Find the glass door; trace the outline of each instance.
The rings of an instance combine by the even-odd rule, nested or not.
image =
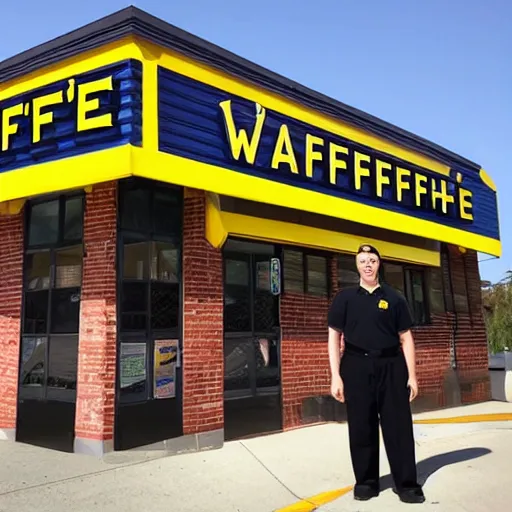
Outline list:
[[[281,429],[280,366],[279,297],[272,294],[271,290],[270,269],[275,250],[273,245],[228,240],[224,254],[224,352],[225,362],[224,385],[225,411],[225,430],[227,438],[237,438],[248,435]]]

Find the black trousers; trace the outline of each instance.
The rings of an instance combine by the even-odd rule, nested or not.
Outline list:
[[[347,349],[341,361],[340,371],[344,384],[351,456],[356,482],[355,490],[368,488],[379,492],[379,418],[386,451],[392,475],[398,492],[419,487],[417,479],[412,417],[409,400],[409,391],[407,387],[408,373],[404,355],[401,350],[387,358],[354,353]]]

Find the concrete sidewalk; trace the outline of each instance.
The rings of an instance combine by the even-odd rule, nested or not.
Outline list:
[[[271,512],[292,505],[304,498],[349,486],[353,483],[346,424],[326,424],[248,440],[228,443],[220,450],[169,457],[161,452],[140,451],[112,453],[101,460],[90,457],[59,453],[26,445],[6,442],[0,443],[0,512],[72,512],[98,511],[149,512],[167,510],[174,512]],[[461,424],[415,425],[419,472],[425,482],[428,509],[453,511],[506,510],[511,499],[512,421]],[[353,501],[351,493],[320,507],[319,511],[394,510],[403,506],[388,488],[377,500],[363,504]],[[416,419],[423,419],[481,414],[512,413],[512,404],[491,402],[477,405],[416,415]],[[381,461],[383,477],[389,472],[384,450]]]

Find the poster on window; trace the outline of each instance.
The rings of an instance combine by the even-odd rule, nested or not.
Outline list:
[[[279,258],[271,258],[270,277],[270,287],[272,295],[280,295],[281,291],[281,266]]]
[[[136,387],[136,385],[146,381],[146,343],[122,343],[120,351],[120,384],[121,388]]]
[[[176,396],[176,370],[178,359],[178,340],[155,340],[154,367],[154,399],[173,398]]]

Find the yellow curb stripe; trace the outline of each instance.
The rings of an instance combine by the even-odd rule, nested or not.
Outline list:
[[[325,492],[299,501],[291,505],[274,511],[275,512],[314,512],[317,508],[334,500],[350,492],[354,486],[349,486],[337,490]],[[512,413],[490,413],[492,414],[469,415],[443,418],[439,418],[419,420],[414,420],[414,424],[451,424],[464,423],[485,422],[512,421]]]
[[[449,424],[466,423],[485,422],[508,421],[512,421],[512,413],[494,413],[492,414],[486,414],[474,415],[460,416],[444,418],[427,419],[421,420],[414,420],[414,424]]]
[[[313,512],[319,507],[332,501],[346,494],[352,490],[354,486],[349,486],[344,488],[326,492],[304,499],[289,506],[277,510],[274,512]]]

